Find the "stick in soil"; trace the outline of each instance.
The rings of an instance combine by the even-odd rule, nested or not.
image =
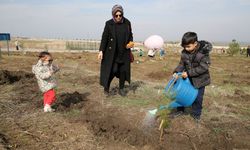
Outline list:
[[[162,119],[158,130],[161,130],[164,122],[164,120]]]
[[[164,131],[163,133],[164,129],[163,128],[164,120],[162,119],[159,127],[160,133],[160,138],[159,138],[161,142],[163,139],[163,135]]]

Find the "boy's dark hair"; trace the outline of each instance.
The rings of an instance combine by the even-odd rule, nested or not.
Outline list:
[[[193,44],[198,41],[198,37],[196,33],[194,32],[187,32],[183,35],[181,45],[183,47],[190,44]]]
[[[49,52],[45,51],[41,52],[40,52],[38,56],[40,58],[38,59],[43,58],[44,58],[44,57],[49,55],[50,57],[51,55]]]

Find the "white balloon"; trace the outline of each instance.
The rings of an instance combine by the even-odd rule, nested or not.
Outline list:
[[[157,50],[162,48],[164,44],[164,41],[162,37],[158,35],[153,35],[149,37],[148,37],[144,42],[145,47],[149,49],[155,49]]]

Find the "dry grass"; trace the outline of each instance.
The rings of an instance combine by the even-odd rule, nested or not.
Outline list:
[[[250,147],[249,143],[245,142],[250,140],[249,134],[250,124],[250,104],[249,99],[250,89],[248,80],[250,76],[250,59],[239,57],[230,57],[222,55],[212,55],[212,64],[211,68],[212,84],[206,88],[201,127],[196,129],[196,125],[189,116],[172,120],[173,121],[168,129],[167,134],[164,138],[164,145],[168,145],[168,149],[180,149],[184,147],[189,148],[195,147],[198,149],[229,149],[238,148],[247,149]],[[124,111],[124,118],[128,119],[130,124],[135,124],[135,128],[140,128],[141,120],[146,110],[166,102],[162,93],[166,84],[171,77],[173,68],[178,64],[179,58],[179,54],[167,54],[166,58],[162,60],[157,58],[153,60],[143,57],[140,64],[132,63],[132,86],[126,88],[129,92],[127,97],[123,98],[117,95],[105,99],[102,90],[103,90],[99,85],[99,63],[96,59],[96,54],[87,53],[71,54],[61,54],[53,53],[57,63],[61,66],[61,71],[57,76],[59,82],[58,93],[79,91],[81,93],[90,93],[87,100],[98,105],[102,102],[104,108],[111,108],[115,107],[117,111]],[[42,108],[28,109],[34,104],[28,100],[17,104],[13,102],[13,98],[17,98],[17,92],[13,90],[16,85],[0,85],[0,119],[3,120],[0,124],[0,133],[4,134],[8,140],[8,146],[15,149],[111,149],[115,147],[118,149],[140,149],[142,148],[132,146],[125,142],[121,141],[117,142],[94,135],[85,123],[72,120],[72,118],[76,118],[81,119],[84,109],[74,109],[64,112],[59,112],[52,114],[43,114]],[[21,70],[31,72],[31,65],[37,61],[35,54],[26,53],[27,55],[17,55],[8,57],[4,55],[0,65],[0,69],[16,71]],[[116,90],[118,85],[117,80],[111,86]],[[152,145],[144,146],[152,149]],[[184,135],[178,133],[186,133]],[[191,145],[195,142],[195,146]]]

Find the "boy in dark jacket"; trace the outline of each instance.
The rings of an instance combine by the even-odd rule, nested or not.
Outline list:
[[[191,115],[194,119],[199,120],[202,112],[202,107],[203,97],[205,90],[205,86],[209,85],[210,83],[210,79],[209,68],[210,62],[209,53],[212,49],[212,44],[208,42],[204,41],[198,41],[198,38],[196,33],[192,32],[188,32],[183,35],[182,40],[181,46],[184,48],[181,55],[181,59],[179,64],[175,70],[174,71],[174,77],[179,77],[175,74],[178,72],[182,72],[182,77],[185,78],[189,77],[190,80],[194,87],[198,89],[198,93],[197,97],[192,105],[192,111]],[[178,106],[176,116],[180,115],[184,113],[184,107],[179,107]]]

